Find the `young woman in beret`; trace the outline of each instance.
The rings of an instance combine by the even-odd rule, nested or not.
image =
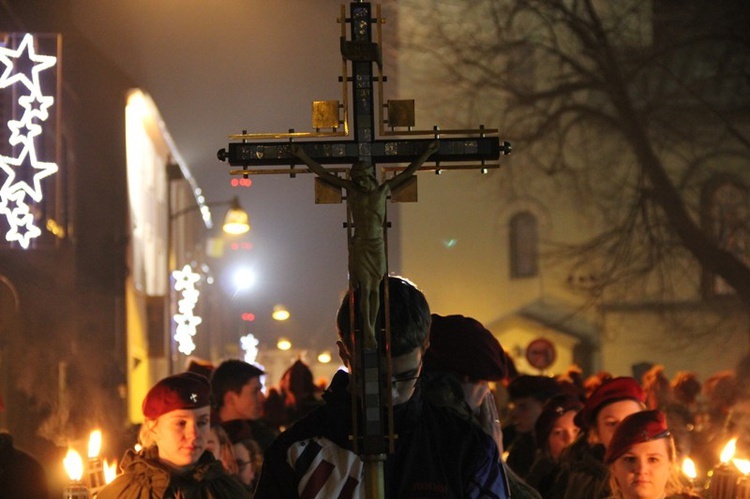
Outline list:
[[[248,494],[236,478],[226,474],[221,464],[206,447],[210,426],[210,385],[205,377],[191,372],[187,372],[163,378],[147,393],[142,406],[144,419],[138,438],[143,449],[137,453],[128,449],[120,466],[122,473],[98,494],[98,499],[137,499],[146,498],[153,499],[178,497],[182,499],[245,498]]]
[[[562,497],[566,499],[605,499],[610,496],[608,468],[604,462],[604,456],[617,426],[625,417],[645,409],[645,394],[637,381],[631,377],[616,377],[602,383],[586,400],[583,407],[574,417],[575,424],[583,430],[577,440],[564,451],[560,461],[561,470],[556,480],[549,497],[555,499]]]
[[[635,413],[625,418],[616,428],[605,457],[605,462],[610,468],[610,484],[614,499],[671,499],[696,497],[684,491],[685,487],[680,481],[680,474],[675,461],[676,457],[675,446],[664,412],[656,410],[649,410]]]
[[[540,415],[536,421],[534,429],[537,447],[537,452],[535,460],[526,478],[526,482],[537,490],[543,498],[548,497],[560,470],[560,457],[565,449],[577,438],[580,430],[574,421],[575,414],[582,409],[583,405],[579,397],[569,394],[563,394],[552,398],[544,406]]]

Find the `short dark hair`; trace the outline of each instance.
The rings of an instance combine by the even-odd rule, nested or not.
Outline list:
[[[407,354],[415,349],[424,345],[429,335],[431,318],[429,306],[424,295],[415,284],[402,277],[396,276],[387,276],[388,285],[391,343],[391,355],[395,357]],[[337,316],[337,324],[339,337],[347,347],[351,349],[350,324],[350,292],[347,292],[342,301]],[[357,289],[354,293],[354,306],[355,314],[359,313],[359,293]],[[384,286],[381,281],[380,288],[380,306],[382,311],[384,305]]]
[[[246,384],[253,378],[262,376],[266,373],[259,368],[246,362],[235,359],[231,359],[223,362],[214,370],[211,379],[212,405],[215,410],[221,408],[224,402],[224,397],[227,392],[239,393]]]

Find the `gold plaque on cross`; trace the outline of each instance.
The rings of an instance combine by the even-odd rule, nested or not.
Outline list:
[[[417,177],[413,175],[402,184],[392,191],[391,196],[391,202],[418,202],[418,190]]]
[[[342,191],[340,187],[333,186],[316,176],[314,184],[315,188],[315,204],[334,204],[342,202]]]
[[[312,106],[312,121],[314,129],[327,128],[337,128],[339,125],[339,103],[336,99],[331,101],[313,101]]]
[[[388,125],[391,127],[413,127],[415,124],[415,101],[412,99],[408,100],[387,100],[388,120]]]

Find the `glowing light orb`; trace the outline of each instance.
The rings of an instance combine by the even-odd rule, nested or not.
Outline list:
[[[279,350],[286,351],[290,349],[291,349],[292,345],[291,341],[286,338],[282,337],[278,339],[277,343],[277,347]]]

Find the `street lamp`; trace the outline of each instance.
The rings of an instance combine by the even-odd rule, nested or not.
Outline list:
[[[250,230],[249,217],[247,213],[241,206],[236,195],[231,200],[206,203],[202,205],[196,204],[178,211],[170,215],[170,222],[179,217],[192,212],[218,206],[224,206],[228,205],[229,207],[223,221],[222,230],[226,233],[236,235],[245,233]]]
[[[250,230],[250,226],[247,213],[240,206],[237,196],[234,196],[230,203],[230,207],[225,216],[223,226],[224,232],[231,234],[237,235],[245,233]]]

